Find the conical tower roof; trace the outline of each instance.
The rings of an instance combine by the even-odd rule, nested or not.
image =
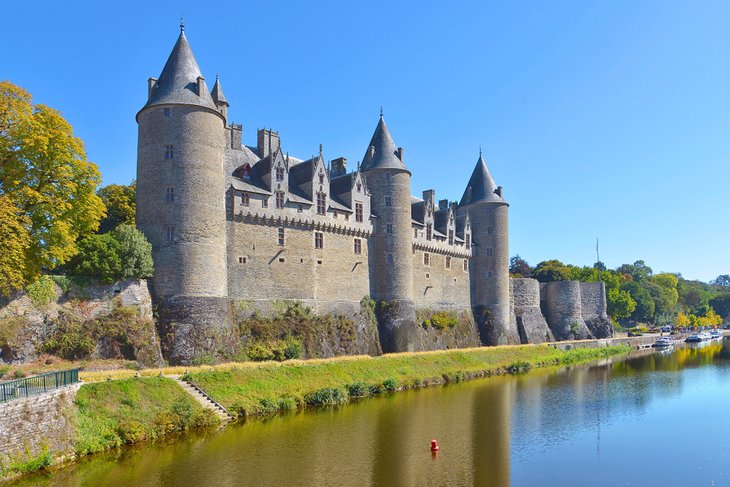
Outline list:
[[[200,106],[216,110],[216,106],[210,94],[205,90],[198,95],[198,79],[201,75],[199,67],[184,33],[184,28],[181,23],[181,31],[176,43],[156,83],[151,92],[148,100],[143,108],[164,104],[179,104]]]
[[[476,203],[483,202],[506,203],[505,199],[496,193],[497,187],[489,172],[480,150],[479,158],[460,202],[460,206],[464,206]]]
[[[366,171],[376,169],[393,169],[404,170],[410,172],[402,161],[398,158],[397,153],[396,146],[381,114],[378,124],[372,137],[367,149],[361,165],[361,170]]]
[[[223,91],[220,81],[217,76],[215,83],[211,92],[211,97],[215,103],[224,103],[227,105],[229,105]]]

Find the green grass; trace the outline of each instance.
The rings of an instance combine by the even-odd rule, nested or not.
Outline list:
[[[575,363],[628,352],[628,346],[560,351],[548,346],[526,346],[515,347],[494,347],[418,353],[391,354],[380,357],[359,356],[324,360],[287,362],[282,364],[266,363],[253,367],[232,368],[227,370],[196,371],[189,374],[189,378],[230,411],[242,417],[254,417],[273,413],[279,410],[316,405],[345,403],[351,397],[362,397],[398,389],[412,388],[502,373],[524,373],[535,367]]]
[[[28,473],[44,469],[51,465],[55,459],[45,445],[36,456],[30,457],[26,455],[26,457],[15,459],[11,461],[6,465],[0,464],[0,482],[9,478]]]
[[[209,427],[218,424],[219,420],[210,410],[205,409],[200,405],[172,380],[162,377],[151,377],[119,380],[82,385],[76,396],[77,416],[77,425],[76,454],[83,455],[116,447],[121,445],[153,440],[168,433],[185,430],[195,427]]]

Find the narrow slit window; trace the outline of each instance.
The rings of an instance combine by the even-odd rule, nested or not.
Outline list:
[[[283,228],[278,228],[278,245],[280,246],[284,246],[285,244],[285,229]]]
[[[323,232],[315,232],[315,239],[314,241],[316,250],[317,249],[323,249],[324,245],[324,241]]]
[[[165,148],[164,158],[167,160],[171,160],[174,159],[174,150],[173,145],[166,145]]]

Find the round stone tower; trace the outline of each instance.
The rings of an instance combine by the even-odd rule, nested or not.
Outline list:
[[[410,179],[412,175],[403,162],[403,149],[396,146],[381,115],[377,126],[364,157],[361,167],[371,194],[371,210],[376,218],[370,254],[371,295],[378,303],[381,340],[384,352],[409,351],[423,349],[418,337],[415,310],[413,303],[413,271]]]
[[[221,327],[228,324],[225,213],[225,176],[223,168],[225,117],[209,93],[181,25],[180,35],[159,78],[148,80],[148,101],[137,115],[138,129],[137,194],[137,225],[152,244],[155,269],[152,284],[152,290],[160,312],[160,320],[171,338],[165,347],[171,362],[190,362],[197,354],[220,348],[216,338],[222,336]]]
[[[503,196],[501,187],[497,187],[488,170],[481,152],[479,158],[460,203],[458,212],[468,212],[471,220],[473,245],[470,272],[472,305],[482,341],[485,345],[519,344],[520,340],[515,321],[510,314],[509,280],[508,205]]]

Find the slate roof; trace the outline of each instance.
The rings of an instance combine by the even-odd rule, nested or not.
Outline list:
[[[217,76],[215,83],[211,92],[211,96],[214,102],[219,103],[224,103],[227,105],[229,105],[223,91],[220,81]]]
[[[361,164],[361,170],[366,171],[376,169],[396,169],[409,171],[402,161],[396,156],[396,146],[389,132],[382,115],[381,116],[377,126],[366,151],[365,155]],[[374,154],[371,155],[370,146],[375,148]]]
[[[151,91],[149,99],[143,108],[164,104],[179,104],[200,106],[217,111],[215,104],[210,94],[205,90],[198,96],[197,79],[201,76],[201,72],[187,40],[183,29],[181,29],[180,35],[155,85]]]
[[[470,178],[459,205],[463,206],[481,202],[507,203],[505,199],[495,193],[497,187],[488,170],[481,152],[476,166]]]
[[[234,189],[247,192],[260,194],[267,195],[271,195],[272,193],[266,189],[261,181],[257,181],[253,180],[247,181],[235,176],[231,178],[231,183]],[[258,182],[260,184],[254,184]]]

